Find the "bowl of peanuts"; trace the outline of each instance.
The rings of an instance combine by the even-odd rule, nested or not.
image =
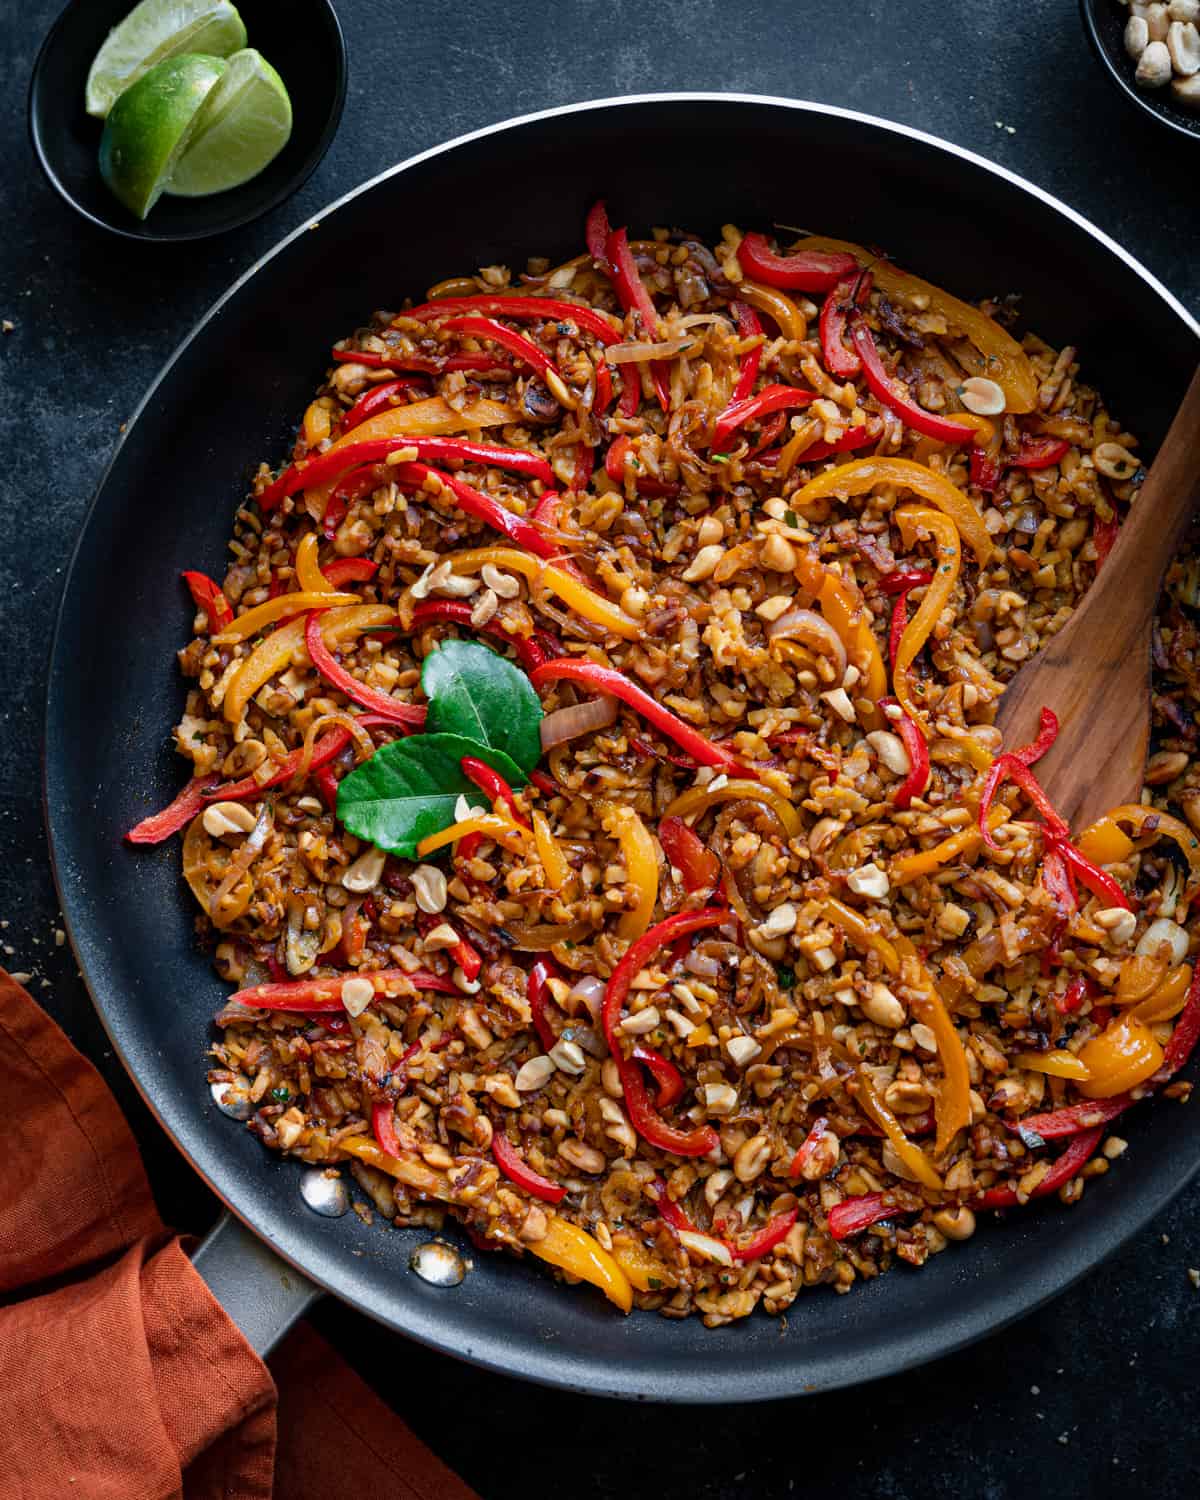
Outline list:
[[[1200,0],[1081,0],[1080,7],[1084,25],[1094,50],[1116,86],[1134,106],[1178,134],[1200,138]]]

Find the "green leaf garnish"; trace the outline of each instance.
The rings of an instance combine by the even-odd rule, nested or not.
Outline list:
[[[488,811],[486,799],[461,771],[461,758],[471,756],[487,762],[512,785],[522,785],[526,779],[520,767],[501,749],[451,732],[414,735],[387,744],[338,783],[337,815],[348,831],[384,850],[408,859],[416,858],[416,845],[424,838],[454,824],[457,798],[463,794],[474,810]]]
[[[505,753],[516,764],[513,775],[497,766],[514,787],[524,785],[527,771],[535,766],[541,755],[540,725],[543,715],[538,695],[523,671],[478,642],[447,641],[425,658],[421,684],[429,700],[428,731],[462,736]],[[462,754],[478,754],[473,749]]]

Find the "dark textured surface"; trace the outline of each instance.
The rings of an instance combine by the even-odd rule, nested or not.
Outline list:
[[[729,88],[813,97],[890,116],[951,138],[1023,173],[1100,222],[1196,310],[1200,303],[1200,268],[1192,254],[1200,212],[1179,190],[1195,176],[1196,152],[1127,112],[1093,61],[1068,0],[1025,7],[1018,27],[1003,6],[756,4],[561,5],[534,12],[492,9],[471,16],[441,3],[414,10],[347,0],[340,9],[350,49],[351,87],[340,137],[302,195],[259,224],[201,248],[121,245],[77,222],[37,176],[25,140],[19,92],[0,104],[8,166],[0,191],[7,229],[0,267],[0,315],[16,325],[0,342],[5,424],[3,759],[0,763],[0,904],[7,965],[36,974],[32,987],[104,1069],[132,1116],[166,1215],[197,1229],[212,1212],[208,1195],[177,1162],[111,1059],[66,949],[59,949],[36,790],[44,659],[59,577],[76,525],[125,415],[180,334],[253,256],[349,185],[402,156],[505,115],[580,98],[655,88]],[[324,1330],[449,1460],[489,1498],[528,1487],[527,1464],[510,1456],[570,1444],[567,1493],[674,1495],[786,1494],[850,1479],[849,1492],[881,1496],[1006,1495],[1034,1488],[1073,1494],[1186,1490],[1198,1456],[1190,1435],[1198,1410],[1188,1360],[1200,1303],[1185,1274],[1200,1258],[1189,1210],[1200,1201],[1195,1188],[1134,1244],[1056,1305],[973,1351],[893,1382],[800,1405],[694,1413],[613,1407],[506,1383],[421,1351],[330,1304],[316,1314]],[[11,53],[14,79],[23,79],[54,5],[33,3]],[[788,183],[817,223],[824,184],[818,165],[799,164]]]

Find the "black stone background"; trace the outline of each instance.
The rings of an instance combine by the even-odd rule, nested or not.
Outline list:
[[[539,5],[341,0],[351,62],[348,106],[333,148],[302,192],[266,218],[223,239],[192,246],[129,246],[78,221],[41,179],[26,140],[23,93],[38,43],[58,10],[54,0],[0,0],[6,82],[0,98],[0,316],[16,325],[0,342],[0,914],[4,964],[34,974],[31,988],[105,1074],[132,1120],[165,1216],[198,1232],[212,1219],[215,1202],[148,1116],[108,1048],[68,949],[54,946],[57,909],[49,872],[38,791],[45,656],[64,565],[82,514],[126,417],[178,338],[255,256],[348,187],[413,152],[498,119],[547,106],[622,93],[699,87],[806,97],[878,113],[952,139],[1032,179],[1102,225],[1200,313],[1198,146],[1155,129],[1118,99],[1087,48],[1073,0],[738,0],[550,0]],[[971,1497],[1195,1494],[1198,1463],[1195,1341],[1200,1301],[1185,1272],[1200,1263],[1196,1184],[1125,1249],[1058,1302],[968,1352],[874,1386],[780,1405],[699,1410],[623,1406],[511,1383],[418,1348],[331,1302],[313,1316],[341,1351],[488,1500],[544,1484],[570,1496],[739,1497],[817,1493],[905,1500]]]

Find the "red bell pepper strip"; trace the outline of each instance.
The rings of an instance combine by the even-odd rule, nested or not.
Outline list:
[[[338,780],[330,765],[320,767],[313,775],[312,778],[320,796],[330,813],[336,813],[337,803]]]
[[[641,385],[639,372],[635,365],[625,365],[622,371],[622,387],[620,400],[618,406],[618,416],[627,420],[637,416],[641,399]]]
[[[706,1155],[719,1145],[719,1135],[709,1124],[686,1131],[673,1127],[663,1120],[651,1103],[639,1066],[615,1051],[614,1055],[630,1121],[639,1135],[650,1144],[663,1151],[690,1158]]]
[[[322,534],[329,541],[334,541],[338,530],[345,518],[351,504],[378,488],[385,482],[386,470],[384,466],[375,464],[351,470],[338,481],[329,497],[321,523]]]
[[[623,332],[610,317],[588,306],[561,299],[516,295],[481,294],[456,298],[444,298],[420,305],[399,315],[403,319],[425,321],[463,314],[481,313],[521,321],[541,320],[555,322],[573,321],[578,327],[606,345],[622,341]]]
[[[191,780],[167,807],[141,821],[125,835],[127,842],[140,845],[154,845],[162,842],[189,824],[205,805],[213,788],[220,784],[220,774],[213,774],[206,777]]]
[[[598,268],[611,276],[612,268],[607,255],[607,241],[612,232],[604,200],[598,200],[589,211],[585,223],[585,241],[590,255]]]
[[[446,330],[488,340],[505,348],[547,381],[551,378],[562,386],[566,383],[554,362],[531,340],[521,333],[485,316],[468,315],[449,319],[443,326]]]
[[[513,820],[525,829],[530,827],[529,821],[517,809],[512,789],[503,776],[487,763],[477,758],[468,756],[461,759],[461,767],[463,774],[477,786],[491,802],[504,801]]]
[[[1046,754],[1056,741],[1060,727],[1057,715],[1050,708],[1042,706],[1038,734],[1030,744],[1008,752],[1029,767]]]
[[[827,253],[801,250],[787,257],[772,251],[765,236],[755,231],[743,236],[738,248],[739,264],[751,278],[781,289],[815,292],[831,291],[844,278],[857,274],[860,268],[854,256],[847,253]]]
[[[658,1216],[674,1230],[695,1233],[700,1232],[695,1224],[676,1201],[669,1197],[665,1182],[660,1178],[655,1178],[650,1185],[652,1198],[658,1211]]]
[[[1130,911],[1135,908],[1116,878],[1096,865],[1065,838],[1054,838],[1054,845],[1066,864],[1069,871],[1098,898],[1110,906],[1118,906]]]
[[[506,536],[516,545],[544,559],[556,561],[561,568],[578,575],[578,570],[543,533],[527,519],[508,510],[494,497],[475,488],[455,474],[431,469],[426,464],[410,462],[396,465],[393,472],[394,481],[403,488],[421,490],[428,477],[435,476],[451,493],[461,511]]]
[[[323,575],[332,587],[339,589],[349,582],[368,581],[378,572],[378,565],[366,557],[336,558],[322,567]]]
[[[765,1256],[787,1237],[798,1218],[798,1207],[794,1207],[772,1217],[767,1224],[748,1241],[740,1245],[735,1242],[728,1242],[734,1260],[740,1263],[748,1262]]]
[[[446,949],[453,963],[459,967],[468,982],[474,981],[481,969],[482,957],[466,938],[459,936],[453,947]],[[418,912],[415,919],[418,932],[423,937],[430,932],[438,925],[438,919],[430,914]]]
[[[532,1024],[544,1051],[548,1053],[559,1039],[548,1021],[546,1011],[549,979],[558,975],[558,970],[549,958],[540,958],[531,968],[528,975],[526,996],[530,1006]]]
[[[721,874],[721,862],[681,817],[669,816],[660,821],[658,829],[659,841],[670,864],[680,871],[687,893],[703,891],[707,894],[715,889]]]
[[[873,284],[870,272],[862,272],[842,279],[827,295],[821,309],[818,328],[823,361],[827,370],[840,379],[853,379],[861,373],[862,366],[859,354],[845,344],[844,337],[848,316],[853,307],[863,305]]]
[[[297,1014],[337,1013],[345,1010],[340,992],[347,976],[337,975],[327,977],[257,985],[237,992],[228,1000],[248,1007]],[[406,982],[416,989],[455,995],[460,993],[451,979],[426,971],[409,972],[402,969],[389,969],[357,975],[370,981],[377,995],[384,993],[389,985]]]
[[[861,313],[856,311],[851,317],[851,336],[853,345],[860,357],[867,386],[880,402],[887,406],[912,429],[943,443],[958,444],[974,440],[975,429],[929,413],[909,396],[898,392],[883,362],[872,334]]]
[[[220,587],[205,574],[195,571],[185,571],[182,576],[188,587],[197,608],[204,611],[208,618],[208,634],[216,634],[233,621],[233,611]]]
[[[1005,753],[996,758],[986,776],[979,804],[978,823],[985,845],[994,850],[998,849],[988,822],[988,817],[997,794],[1004,781],[1010,778],[1017,783],[1045,821],[1048,836],[1058,842],[1067,840],[1069,833],[1068,826],[1049,801],[1029,766],[1015,754]]]
[[[812,1158],[830,1136],[836,1136],[830,1129],[827,1117],[821,1116],[816,1119],[794,1156],[788,1170],[788,1177],[795,1178],[801,1175],[805,1166]]]
[[[561,789],[552,777],[539,770],[529,771],[530,784],[549,797],[560,795]]]
[[[303,750],[297,749],[285,756],[269,779],[261,782],[249,775],[237,781],[217,785],[205,794],[204,801],[240,800],[246,797],[254,797],[266,790],[289,780],[296,774],[303,757]],[[314,745],[309,768],[310,773],[317,771],[335,758],[350,743],[351,735],[345,728],[335,727],[319,738]]]
[[[763,347],[760,342],[742,358],[738,378],[728,405],[735,405],[751,396],[758,376],[762,357]],[[762,334],[762,325],[753,307],[740,300],[732,303],[730,309],[736,320],[738,331],[743,339]]]
[[[1055,1009],[1062,1015],[1072,1015],[1080,1010],[1089,992],[1087,977],[1080,974],[1074,976],[1065,989],[1054,996]]]
[[[372,1130],[379,1148],[391,1157],[398,1157],[402,1155],[403,1150],[395,1131],[394,1119],[395,1105],[391,1099],[378,1100],[372,1105],[371,1118]]]
[[[595,458],[594,449],[587,443],[581,442],[576,445],[574,467],[572,473],[571,488],[578,494],[586,490],[594,470]]]
[[[614,394],[614,389],[611,371],[607,361],[602,359],[596,368],[595,385],[595,392],[592,409],[595,415],[602,416],[611,404]]]
[[[898,718],[893,719],[889,714],[888,722],[893,724],[899,734],[910,762],[909,772],[893,794],[893,805],[898,809],[908,809],[914,796],[920,796],[927,788],[930,777],[930,759],[928,745],[924,735],[913,719],[902,708]],[[884,709],[901,706],[892,698],[881,699],[879,706]],[[901,595],[897,605],[901,607],[907,595]]]
[[[626,458],[631,445],[631,438],[627,435],[620,435],[610,445],[605,458],[605,470],[611,480],[624,487]],[[634,470],[634,484],[639,494],[652,498],[671,498],[679,493],[679,484]]]
[[[893,608],[889,632],[889,659],[894,672],[900,642],[908,622],[907,608],[908,596],[914,588],[929,585],[934,575],[926,570],[907,570],[884,576],[880,581],[880,587],[886,592],[898,595]]]
[[[723,747],[711,741],[662,706],[621,672],[587,661],[564,658],[543,663],[529,674],[534,687],[540,691],[548,683],[564,680],[580,683],[598,692],[616,697],[638,712],[656,728],[676,742],[701,765],[716,766],[738,775],[756,775],[751,769],[743,766]]]
[[[632,981],[655,953],[671,945],[678,938],[724,923],[730,917],[725,907],[709,907],[695,912],[680,912],[653,926],[630,946],[614,970],[607,984],[601,1012],[602,1028],[614,1057],[621,1057],[616,1029]]]
[[[971,449],[969,460],[969,482],[986,493],[993,493],[998,486],[1001,472],[999,464],[982,448],[976,446]]]
[[[293,463],[257,497],[261,509],[271,510],[284,498],[299,489],[319,485],[361,465],[381,462],[394,452],[411,449],[421,458],[437,462],[458,461],[500,467],[529,478],[553,484],[553,472],[545,457],[530,451],[448,437],[427,437],[414,436],[369,439],[340,448],[333,448],[311,460]]]
[[[1077,1134],[1067,1149],[1056,1161],[1048,1174],[1029,1196],[1033,1198],[1047,1196],[1072,1179],[1093,1155],[1103,1135],[1103,1125]],[[1010,1186],[997,1186],[987,1190],[975,1200],[975,1207],[997,1209],[1011,1207],[1018,1203],[1017,1189]]]
[[[610,232],[606,244],[606,255],[609,273],[619,300],[626,313],[635,313],[635,324],[639,327],[643,338],[653,340],[658,336],[659,322],[652,300],[645,286],[628,245],[626,228],[622,227]],[[670,410],[669,376],[664,361],[651,361],[650,372],[657,400],[664,411]]]
[[[1061,917],[1067,917],[1078,908],[1078,896],[1072,871],[1057,845],[1051,844],[1046,849],[1043,861],[1043,884],[1054,901],[1055,908]]]
[[[1200,965],[1197,964],[1189,989],[1186,1003],[1176,1022],[1170,1039],[1164,1048],[1164,1061],[1156,1079],[1169,1079],[1187,1063],[1200,1038]]]
[[[827,1215],[828,1228],[831,1236],[836,1242],[863,1232],[875,1223],[903,1212],[894,1202],[887,1201],[887,1195],[880,1193],[873,1193],[845,1199],[831,1208]]]
[[[1013,1127],[1026,1145],[1035,1148],[1044,1141],[1071,1136],[1109,1122],[1120,1115],[1135,1102],[1129,1092],[1108,1099],[1083,1102],[1039,1115],[1025,1117]]]
[[[1029,470],[1043,469],[1057,464],[1065,455],[1071,446],[1067,440],[1049,437],[1034,439],[1022,433],[1020,448],[1017,454],[1007,459],[1009,465]]]
[[[807,465],[818,462],[837,453],[856,450],[869,445],[878,440],[879,430],[865,425],[846,429],[841,437],[832,442],[818,441],[811,444],[800,456],[797,462]],[[775,465],[778,461],[783,449],[774,449],[758,455],[758,461],[765,466]]]
[[[655,1049],[640,1044],[635,1046],[631,1055],[634,1060],[647,1068],[658,1086],[655,1102],[659,1110],[668,1108],[682,1097],[684,1090],[684,1080],[678,1069],[669,1059]]]
[[[1096,520],[1093,527],[1093,541],[1096,552],[1096,569],[1098,573],[1107,559],[1118,538],[1120,526],[1120,519],[1115,512],[1110,520]]]
[[[392,399],[402,391],[417,386],[426,386],[426,380],[418,375],[400,375],[363,392],[341,418],[340,430],[343,434],[352,430],[368,418],[399,403]]]
[[[755,395],[729,405],[719,415],[714,424],[712,446],[714,452],[719,451],[727,446],[737,428],[775,412],[805,407],[816,398],[815,393],[789,386],[773,384],[765,387]]]
[[[475,628],[512,648],[525,669],[530,671],[544,664],[548,655],[535,639],[507,633],[499,623],[490,621],[478,628],[471,625],[472,606],[464,602],[447,600],[428,600],[419,603],[413,613],[412,624],[414,630],[435,622],[451,622],[464,627]]]
[[[333,360],[343,363],[359,363],[372,368],[384,368],[436,375],[458,371],[469,372],[482,372],[509,368],[507,361],[483,353],[470,353],[441,356],[406,354],[397,351],[394,355],[334,348],[332,352]]]
[[[534,1197],[552,1204],[560,1203],[566,1193],[565,1186],[553,1182],[533,1170],[523,1159],[509,1141],[502,1129],[496,1129],[492,1139],[492,1150],[495,1161],[506,1177]]]
[[[326,645],[321,633],[320,620],[325,611],[316,609],[308,614],[305,630],[305,644],[314,668],[328,684],[362,706],[383,718],[410,729],[418,729],[425,723],[426,711],[425,706],[402,703],[386,694],[360,682],[338,663]]]
[[[766,418],[761,425],[758,438],[748,450],[746,461],[756,458],[766,449],[778,441],[784,429],[786,419],[784,411],[777,411]]]

